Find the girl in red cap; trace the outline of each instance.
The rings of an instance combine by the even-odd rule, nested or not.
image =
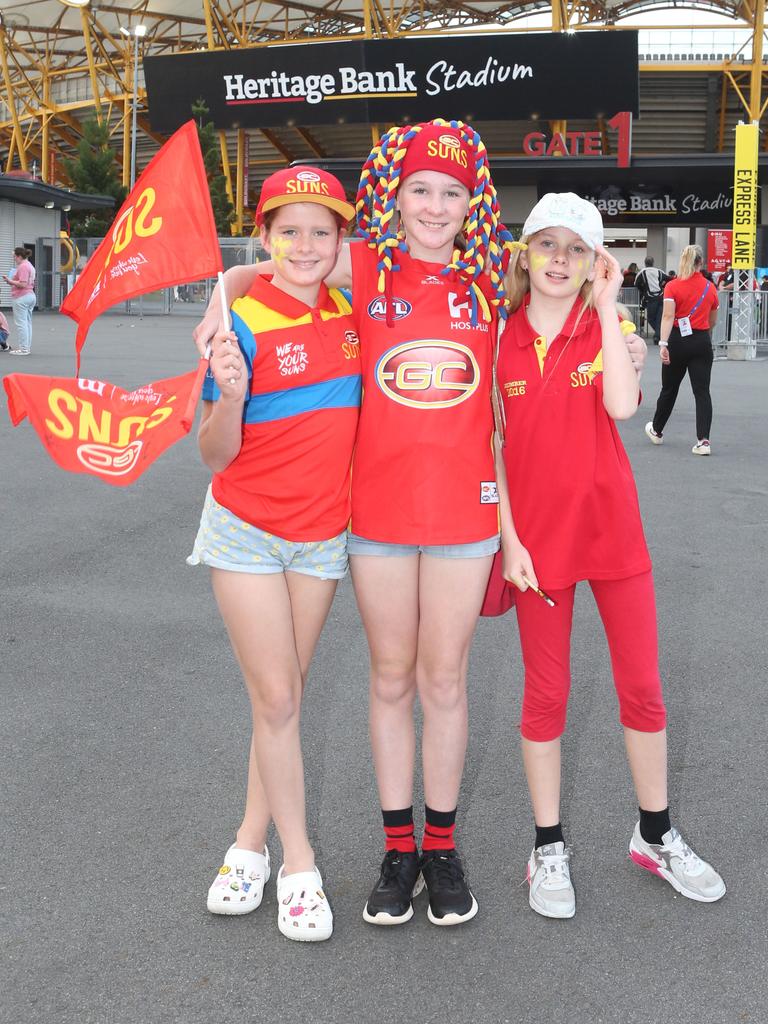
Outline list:
[[[255,279],[248,293],[231,305],[232,330],[215,333],[198,440],[204,462],[214,473],[190,563],[210,565],[214,592],[250,696],[253,727],[245,815],[208,895],[208,910],[220,914],[244,914],[258,908],[271,869],[265,839],[270,820],[274,821],[282,844],[284,862],[277,877],[278,927],[289,940],[318,941],[331,937],[333,919],[307,833],[298,713],[309,664],[340,578],[347,574],[346,529],[350,514],[349,477],[361,389],[358,346],[347,299],[323,283],[337,261],[347,221],[355,214],[337,178],[311,167],[297,167],[276,173],[264,183],[257,212],[262,246],[272,253],[272,276]]]
[[[614,422],[635,414],[640,388],[622,336],[616,302],[622,279],[618,263],[603,246],[603,225],[596,207],[570,192],[543,196],[522,228],[524,249],[511,257],[508,279],[511,312],[500,345],[496,374],[509,442],[503,448],[506,480],[500,479],[504,577],[519,587],[515,600],[525,672],[521,729],[523,754],[537,833],[528,865],[529,905],[542,916],[567,919],[575,914],[575,896],[560,818],[560,736],[564,730],[570,681],[570,636],[576,582],[589,581],[607,636],[628,757],[641,813],[629,846],[631,858],[693,900],[714,903],[726,892],[719,874],[693,852],[670,822],[667,795],[666,717],[659,676],[654,588],[632,471]]]

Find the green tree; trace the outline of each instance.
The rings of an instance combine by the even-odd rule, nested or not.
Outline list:
[[[78,211],[70,217],[70,227],[72,236],[97,237],[105,235],[116,213],[129,191],[121,184],[114,152],[111,146],[108,126],[94,118],[89,118],[83,124],[84,137],[79,142],[76,157],[64,159],[63,164],[75,190],[84,194],[112,196],[115,200],[114,210],[99,209]]]
[[[190,107],[197,124],[198,135],[207,176],[213,212],[217,230],[220,235],[230,235],[230,226],[235,219],[234,209],[227,193],[225,176],[222,172],[221,163],[220,147],[213,122],[206,121],[209,109],[201,97]]]

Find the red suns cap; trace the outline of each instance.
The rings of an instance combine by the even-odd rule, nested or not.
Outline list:
[[[476,178],[475,160],[468,144],[463,140],[459,131],[453,128],[426,123],[409,142],[401,173],[402,180],[418,171],[429,170],[436,171],[449,175],[459,181],[472,193]]]
[[[354,216],[354,206],[347,201],[343,186],[335,176],[319,168],[307,166],[293,166],[274,173],[264,181],[256,211],[255,220],[257,226],[261,226],[266,212],[286,205],[303,202],[315,203],[327,207],[349,222]]]

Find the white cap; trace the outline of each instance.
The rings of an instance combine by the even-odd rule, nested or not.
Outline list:
[[[597,245],[602,245],[604,239],[602,218],[596,207],[571,191],[563,193],[547,193],[536,204],[523,225],[523,235],[529,236],[548,227],[563,227],[571,230],[580,237],[593,251]]]

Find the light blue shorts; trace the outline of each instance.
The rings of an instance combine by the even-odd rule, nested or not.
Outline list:
[[[240,519],[214,499],[209,486],[192,554],[185,561],[192,566],[202,564],[229,571],[257,574],[272,574],[290,571],[323,579],[336,580],[343,578],[347,571],[347,535],[346,531],[328,540],[311,542],[292,542],[266,532]]]
[[[350,533],[347,546],[349,555],[366,555],[392,557],[400,557],[418,554],[423,554],[438,558],[451,559],[484,557],[495,554],[500,548],[500,534],[479,541],[460,544],[438,545],[410,545],[373,541]]]

